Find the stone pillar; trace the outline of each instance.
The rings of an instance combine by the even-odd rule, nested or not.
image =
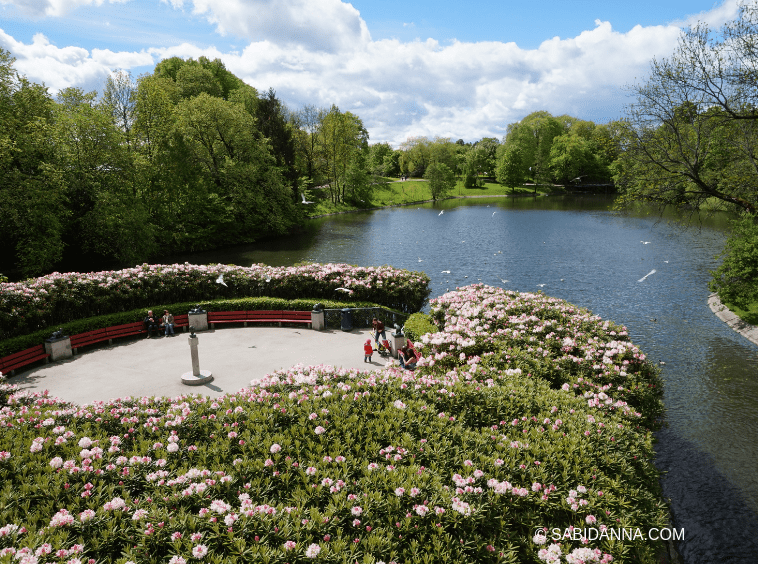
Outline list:
[[[201,370],[199,366],[198,345],[199,340],[194,332],[194,327],[190,325],[190,331],[191,333],[188,339],[190,347],[191,354],[192,372],[187,372],[182,375],[182,383],[186,385],[200,385],[213,381],[213,377],[211,372],[206,370]]]
[[[312,329],[319,331],[323,331],[325,328],[325,312],[323,308],[322,304],[315,304],[311,313],[311,320]]]
[[[53,336],[45,340],[44,344],[46,353],[50,355],[49,360],[54,361],[72,357],[73,355],[71,344],[69,336],[60,335],[60,330],[53,334]]]
[[[401,331],[401,327],[395,324],[395,329],[392,333],[391,336],[392,354],[394,358],[398,359],[398,350],[405,346],[405,338]]]
[[[201,331],[208,330],[207,312],[198,305],[198,306],[188,311],[188,325],[195,328],[195,331]]]

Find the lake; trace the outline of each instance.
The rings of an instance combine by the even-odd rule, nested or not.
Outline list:
[[[468,199],[311,219],[301,234],[270,242],[170,258],[171,262],[290,265],[300,261],[343,262],[359,265],[384,265],[424,271],[431,277],[432,298],[457,287],[479,282],[524,292],[540,292],[566,300],[627,327],[632,339],[652,361],[661,363],[665,385],[666,425],[657,435],[657,465],[663,472],[663,496],[670,499],[676,527],[685,529],[685,540],[678,545],[685,562],[756,562],[758,548],[758,348],[726,326],[709,310],[707,285],[726,238],[724,217],[684,229],[655,215],[620,215],[610,210],[611,199],[600,196],[539,197]]]

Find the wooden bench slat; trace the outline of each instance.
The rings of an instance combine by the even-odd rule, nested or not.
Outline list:
[[[47,362],[50,355],[45,351],[44,345],[38,345],[1,358],[0,359],[0,369],[3,373],[12,372],[21,367],[43,359]]]

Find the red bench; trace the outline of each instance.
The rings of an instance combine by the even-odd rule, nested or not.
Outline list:
[[[145,323],[141,321],[94,330],[76,335],[70,336],[72,350],[75,354],[79,347],[106,341],[111,345],[114,338],[140,335],[146,333]],[[189,324],[187,314],[174,316],[174,324],[176,329],[186,330]]]
[[[44,345],[38,345],[31,348],[0,358],[0,371],[4,374],[9,372],[12,376],[15,372],[15,370],[21,367],[43,359],[49,363],[49,355],[45,350]]]
[[[280,327],[282,323],[311,324],[311,312],[307,311],[275,310],[252,310],[250,311],[214,312],[208,312],[208,322],[212,329],[214,324],[237,323],[242,323],[246,328],[248,323],[278,323]]]
[[[102,328],[75,335],[70,335],[70,339],[72,351],[75,355],[78,348],[84,346],[104,341],[110,339],[107,335],[107,329]]]

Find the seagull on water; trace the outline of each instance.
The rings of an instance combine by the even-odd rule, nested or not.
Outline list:
[[[418,258],[418,262],[423,262],[423,261],[419,256]]]
[[[302,200],[302,204],[310,204],[315,203],[311,201],[307,201],[304,194],[305,193],[301,193]]]
[[[642,282],[649,276],[657,272],[655,271],[657,270],[653,269],[647,274],[645,276],[638,280],[638,282]]]
[[[448,274],[452,273],[451,272],[450,270],[444,270],[442,271],[441,272],[441,273]]]
[[[223,278],[223,273],[219,275],[220,276],[216,279],[216,283],[220,284],[226,287],[228,287]]]
[[[541,283],[543,284],[537,284],[537,286],[542,287],[543,287],[547,284]]]
[[[509,280],[501,279],[501,282],[504,284],[509,282]]]
[[[644,244],[648,244],[651,242],[647,241],[639,241]]]

